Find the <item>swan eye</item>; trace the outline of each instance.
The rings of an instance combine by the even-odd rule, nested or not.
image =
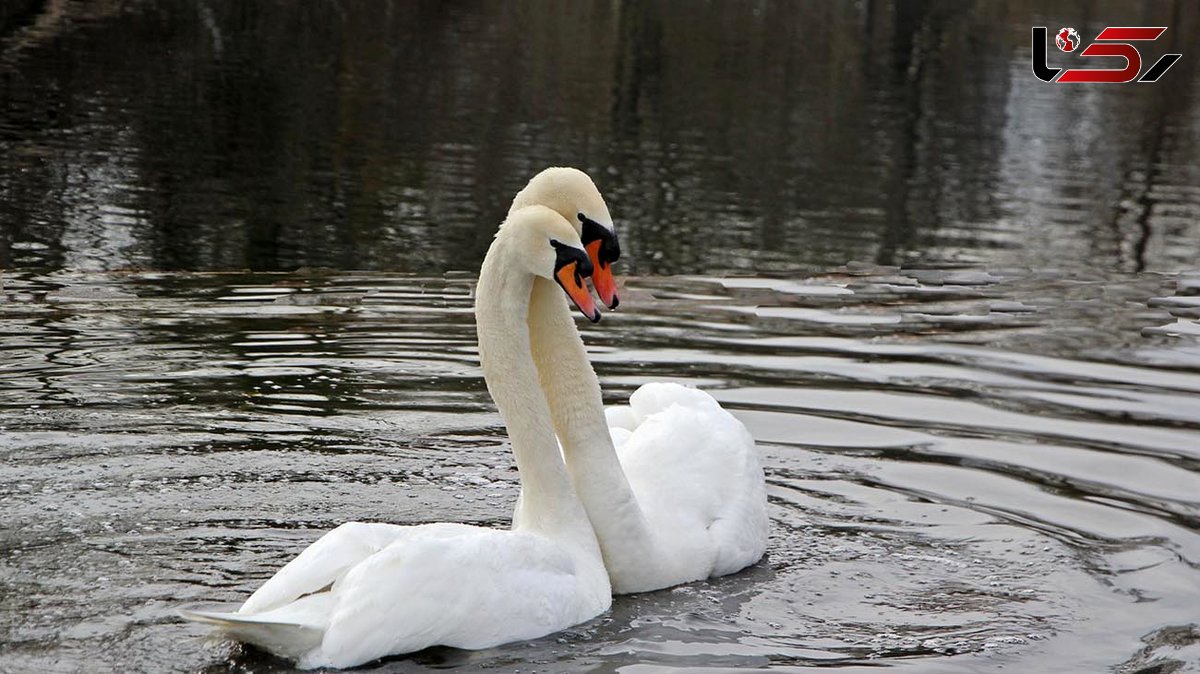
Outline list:
[[[616,284],[612,271],[612,264],[620,258],[620,249],[616,232],[587,217],[581,211],[578,215],[582,223],[581,241],[588,252],[594,267],[593,284],[602,301],[610,308],[615,309],[619,303]]]
[[[592,275],[594,268],[586,252],[580,249],[552,239],[550,243],[557,253],[553,275],[555,280],[584,315],[593,322],[600,320],[600,313],[585,285],[584,278]]]
[[[581,240],[587,250],[592,250],[592,244],[599,241],[595,263],[606,266],[620,259],[620,248],[617,234],[612,230],[580,212],[578,216],[582,224]]]
[[[578,264],[574,269],[581,282],[583,277],[590,277],[593,273],[594,267],[587,253],[583,250],[551,239],[550,244],[555,249],[556,257],[554,270],[556,274],[566,267],[573,263]]]

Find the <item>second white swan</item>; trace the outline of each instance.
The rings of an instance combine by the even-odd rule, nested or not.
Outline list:
[[[592,268],[579,236],[560,215],[540,205],[510,212],[487,253],[477,290],[476,312],[481,364],[487,385],[507,425],[522,484],[520,501],[511,532],[456,524],[405,525],[346,523],[316,541],[265,583],[234,613],[182,611],[184,618],[214,625],[230,636],[296,661],[300,667],[351,667],[382,657],[439,645],[475,649],[543,636],[597,616],[611,605],[611,589],[594,533],[566,473],[531,356],[527,316],[535,278],[559,285],[592,321],[599,315],[583,280]]]
[[[754,440],[743,424],[705,392],[671,383],[647,383],[632,394],[629,405],[604,410],[598,381],[561,293],[548,280],[535,280],[529,318],[533,354],[572,481],[597,535],[615,594],[641,592],[735,572],[755,563],[765,552],[768,536],[765,483]],[[607,206],[589,176],[573,168],[550,168],[535,177],[513,202],[511,213],[533,202],[548,205],[568,219],[579,231],[596,270],[592,281],[604,302],[614,308],[618,301],[610,267],[621,254]]]

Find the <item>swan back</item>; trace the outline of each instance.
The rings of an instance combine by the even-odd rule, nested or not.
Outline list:
[[[629,433],[616,452],[651,524],[669,551],[692,550],[691,555],[671,554],[677,576],[702,578],[733,573],[757,561],[765,551],[768,531],[764,477],[753,438],[743,424],[706,392],[672,383],[647,383],[631,395],[629,412],[612,414],[631,428],[618,428],[617,433]]]

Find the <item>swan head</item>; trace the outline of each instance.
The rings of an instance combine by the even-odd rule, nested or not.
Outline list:
[[[600,312],[584,280],[594,274],[594,267],[589,255],[573,226],[560,214],[546,206],[534,205],[512,210],[497,235],[510,240],[529,274],[556,281],[583,315],[593,322],[600,321]]]
[[[593,265],[592,284],[600,298],[609,308],[616,309],[620,302],[611,266],[620,258],[619,240],[605,202],[591,178],[581,170],[568,167],[550,167],[535,176],[515,197],[510,213],[522,207],[539,204],[556,211],[574,227]]]

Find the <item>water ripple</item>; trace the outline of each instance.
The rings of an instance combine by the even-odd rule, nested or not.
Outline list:
[[[583,330],[610,401],[620,401],[645,380],[677,379],[705,386],[750,427],[765,456],[774,529],[767,561],[741,575],[617,601],[611,614],[558,636],[473,655],[438,649],[382,667],[503,668],[517,663],[646,671],[691,665],[722,669],[892,666],[932,672],[1026,661],[1061,670],[1096,669],[1161,657],[1169,641],[1184,659],[1200,586],[1200,406],[1200,366],[1194,341],[1143,330],[1188,303],[1197,286],[1191,276],[1070,277],[1052,273],[913,270],[859,266],[798,279],[685,277],[629,278],[620,311]],[[502,429],[477,369],[470,277],[328,274],[18,274],[7,276],[0,316],[1,504],[12,515],[0,531],[0,574],[21,611],[0,622],[5,657],[20,669],[66,670],[92,661],[101,645],[105,663],[155,662],[165,654],[206,671],[280,670],[283,663],[185,637],[170,611],[185,602],[235,602],[322,531],[350,519],[407,522],[450,520],[504,527],[518,488]],[[1103,308],[1073,298],[1108,297]],[[1111,634],[1102,644],[1080,635]]]

